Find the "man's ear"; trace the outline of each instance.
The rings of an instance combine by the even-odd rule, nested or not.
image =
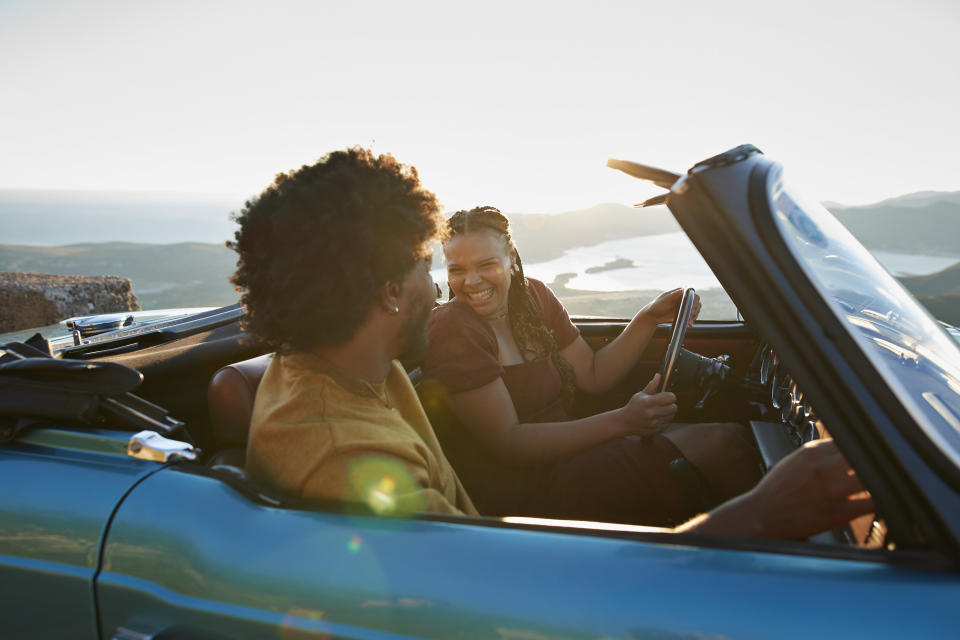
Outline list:
[[[383,286],[381,298],[381,304],[388,314],[395,315],[399,313],[399,304],[403,286],[399,283],[390,281]]]

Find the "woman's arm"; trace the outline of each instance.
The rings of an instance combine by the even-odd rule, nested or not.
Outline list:
[[[578,388],[589,393],[601,393],[611,388],[628,373],[636,363],[647,346],[658,324],[674,320],[677,308],[682,298],[683,290],[678,288],[661,294],[637,313],[618,337],[602,348],[595,352],[581,336],[561,351],[561,355],[570,363],[574,370]],[[699,296],[696,296],[691,319],[695,319],[700,307]]]
[[[614,438],[629,435],[654,435],[671,421],[677,410],[674,393],[653,393],[660,376],[654,376],[645,390],[634,395],[624,407],[581,419],[561,422],[537,423],[520,423],[508,391],[501,377],[476,389],[451,394],[450,401],[457,418],[488,451],[504,463],[518,466],[547,462],[562,458]]]

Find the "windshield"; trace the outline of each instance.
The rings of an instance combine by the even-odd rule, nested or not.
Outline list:
[[[778,182],[771,193],[775,220],[788,245],[803,269],[862,348],[885,381],[902,400],[917,422],[942,452],[960,467],[960,348],[943,327],[877,261],[832,215],[819,205],[803,202],[789,188]]]

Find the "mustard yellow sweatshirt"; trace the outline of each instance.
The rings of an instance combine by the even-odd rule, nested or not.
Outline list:
[[[286,493],[303,497],[367,503],[378,514],[401,517],[419,512],[478,514],[475,508],[445,456],[406,372],[398,361],[394,361],[385,382],[371,385],[339,374],[326,361],[312,354],[300,353],[274,357],[257,390],[247,451],[246,468],[253,478]]]

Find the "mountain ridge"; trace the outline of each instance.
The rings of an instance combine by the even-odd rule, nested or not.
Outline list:
[[[68,275],[118,275],[130,278],[144,308],[230,304],[239,296],[227,279],[235,271],[236,255],[222,243],[233,234],[226,231],[236,227],[222,210],[215,215],[207,208],[208,220],[220,215],[217,239],[210,243],[195,239],[170,242],[118,240],[41,245],[9,241],[6,223],[10,213],[0,201],[0,228],[4,229],[0,247],[0,271],[46,273]],[[931,300],[953,295],[946,309],[955,308],[960,297],[960,247],[955,239],[960,237],[960,192],[918,192],[872,205],[834,208],[833,213],[869,249],[915,254],[958,257],[958,264],[932,275],[903,278],[904,284],[917,295]],[[677,232],[681,230],[665,206],[640,209],[614,203],[605,203],[564,213],[509,213],[513,237],[526,264],[546,261],[562,256],[565,250],[623,238]],[[187,210],[164,222],[192,229],[198,220]],[[163,238],[148,224],[138,223],[155,240]],[[38,227],[49,233],[40,220],[30,219],[33,234]],[[124,213],[124,220],[136,222],[136,217]],[[960,324],[960,312],[948,322]]]
[[[956,256],[960,250],[957,240],[960,236],[960,192],[953,197],[914,203],[910,205],[882,204],[832,210],[837,219],[868,249],[920,254]]]

